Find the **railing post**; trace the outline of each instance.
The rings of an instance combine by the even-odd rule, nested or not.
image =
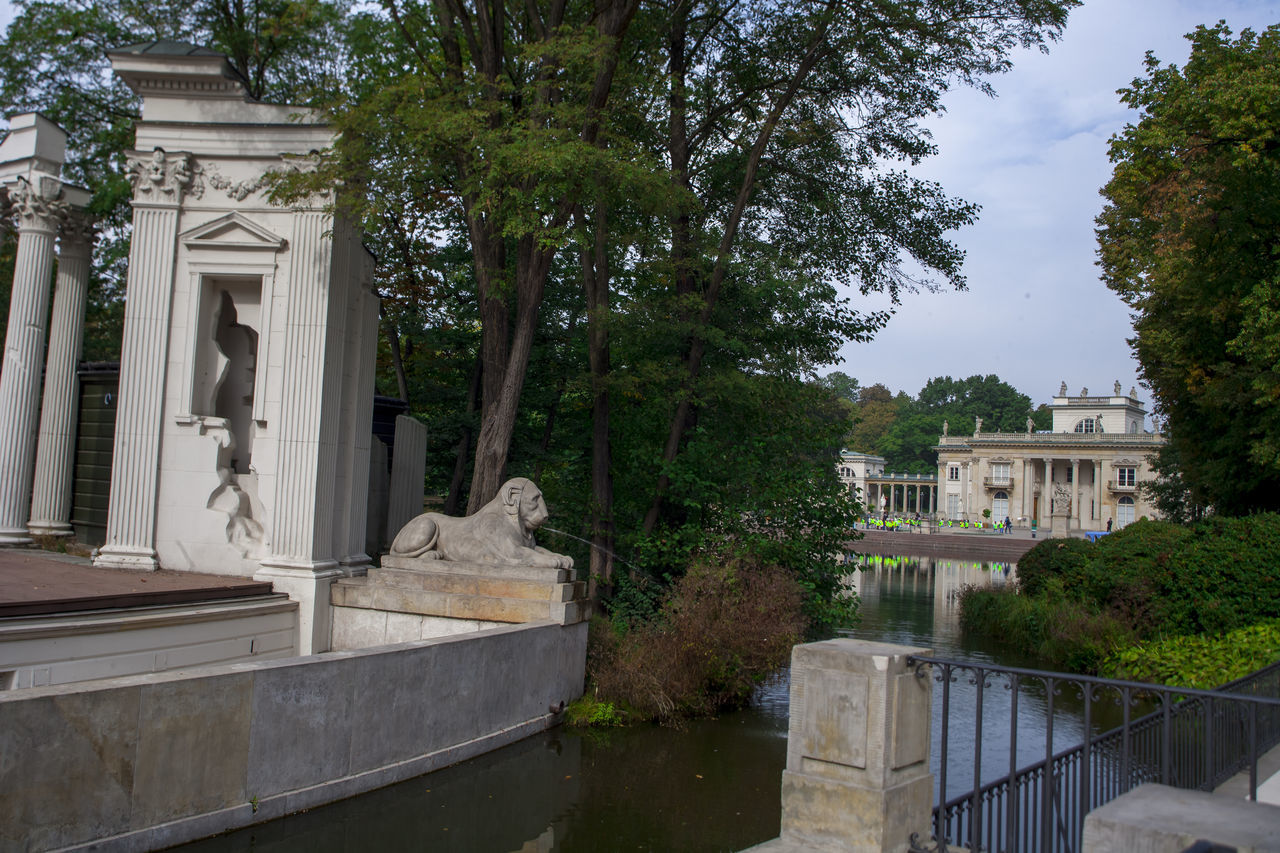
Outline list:
[[[929,771],[932,679],[907,662],[908,655],[928,655],[930,650],[845,639],[796,646],[792,656],[788,753],[782,784],[782,840],[799,845],[853,851],[906,851],[913,833],[923,840],[929,838],[934,779]]]

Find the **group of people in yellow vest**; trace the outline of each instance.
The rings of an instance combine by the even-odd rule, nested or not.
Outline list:
[[[944,519],[937,519],[938,529],[982,530],[999,534],[1012,533],[1012,525],[1010,519],[1006,518],[1002,521],[975,521]],[[863,522],[864,529],[875,529],[893,531],[905,528],[913,532],[928,524],[928,520],[923,520],[918,517],[912,518],[886,518],[864,517]]]

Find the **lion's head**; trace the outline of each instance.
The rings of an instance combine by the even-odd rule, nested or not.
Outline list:
[[[518,523],[523,530],[530,533],[543,525],[549,516],[540,488],[527,478],[513,478],[503,485],[500,492],[507,513],[516,516]]]

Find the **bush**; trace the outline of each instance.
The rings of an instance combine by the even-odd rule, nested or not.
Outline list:
[[[682,717],[708,714],[746,702],[756,685],[788,662],[792,646],[804,639],[805,623],[801,585],[779,568],[760,566],[749,557],[733,556],[721,563],[711,558],[701,560],[671,587],[657,614],[648,621],[601,619],[593,623],[587,673],[597,699],[630,708],[641,717],[670,723]]]
[[[1178,637],[1124,648],[1109,655],[1098,669],[1105,676],[1142,682],[1203,689],[1213,689],[1280,660],[1280,620],[1272,620],[1217,636]]]
[[[1018,587],[1026,596],[1040,595],[1048,578],[1056,576],[1060,577],[1079,570],[1091,554],[1095,545],[1087,540],[1073,539],[1047,539],[1037,544],[1019,559],[1017,571]]]
[[[1082,540],[1046,540],[1028,552],[1018,564],[1018,594],[965,595],[961,601],[962,626],[1004,638],[1040,654],[1047,664],[1068,667],[1075,671],[1096,671],[1114,650],[1149,639],[1209,633],[1214,635],[1249,626],[1280,613],[1280,583],[1274,582],[1274,558],[1280,551],[1280,514],[1262,514],[1241,518],[1213,518],[1190,525],[1142,520],[1101,539],[1095,546]]]

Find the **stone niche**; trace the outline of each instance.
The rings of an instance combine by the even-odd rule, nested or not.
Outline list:
[[[373,262],[354,228],[328,211],[328,195],[280,207],[267,199],[271,173],[314,168],[317,153],[332,144],[333,130],[303,108],[254,102],[224,56],[192,45],[156,41],[109,53],[114,70],[144,101],[130,162],[134,215],[108,528],[99,565],[139,569],[162,568],[267,579],[300,602],[300,652],[322,651],[327,645],[329,586],[333,578],[361,571],[369,562],[365,541],[378,302],[372,290]]]

